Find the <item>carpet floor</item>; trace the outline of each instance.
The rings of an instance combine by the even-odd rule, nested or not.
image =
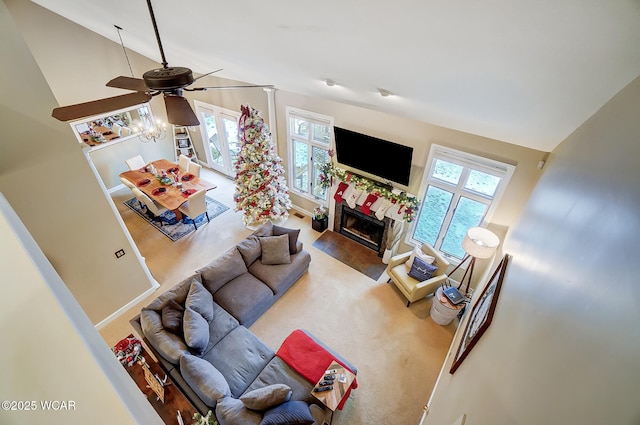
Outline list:
[[[374,251],[352,240],[345,236],[335,232],[326,230],[312,245],[325,253],[374,280],[378,280],[387,267]]]
[[[146,207],[143,209],[138,200],[134,197],[124,202],[124,204],[173,241],[176,241],[196,230],[194,226],[194,220],[186,216],[183,220],[177,222],[175,214],[171,211],[166,211],[159,216],[153,218],[148,215]],[[210,221],[230,208],[212,198],[206,195],[207,210]],[[198,228],[208,223],[207,216],[203,214],[195,218],[195,223]]]
[[[376,281],[319,250],[312,243],[322,235],[312,229],[310,217],[292,212],[285,227],[301,229],[299,238],[312,258],[309,271],[251,326],[250,330],[275,351],[294,329],[305,328],[358,367],[358,388],[352,393],[343,410],[334,414],[333,425],[367,425],[380,424],[417,425],[450,347],[458,319],[446,326],[437,325],[429,316],[432,296],[413,303],[407,309],[406,300],[395,286],[387,283],[385,273]],[[140,219],[137,214],[122,203],[132,196],[129,189],[123,188],[112,194],[114,201],[153,276],[162,286],[99,330],[109,348],[133,331],[128,321],[155,298],[250,234],[249,230],[242,225],[242,213],[231,209],[200,229],[175,243]],[[234,181],[205,168],[202,171],[204,178],[217,185],[214,197],[231,207],[235,188]]]

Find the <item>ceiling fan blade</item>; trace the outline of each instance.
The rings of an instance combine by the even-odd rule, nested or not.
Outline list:
[[[223,70],[222,68],[216,70],[205,74],[201,75],[196,78],[194,78],[194,82],[195,81],[199,79],[212,74],[215,73],[219,72]]]
[[[144,92],[149,91],[143,79],[135,78],[124,76],[119,76],[109,81],[105,86],[111,87],[131,90],[139,92]]]
[[[151,100],[151,95],[143,92],[136,92],[128,94],[77,104],[55,108],[52,112],[53,117],[61,121],[69,121],[81,118],[105,113],[125,108],[139,104],[145,103]]]
[[[198,126],[200,123],[185,97],[174,95],[169,95],[165,94],[164,98],[168,122],[175,125],[186,126]]]
[[[203,87],[189,88],[185,88],[182,90],[191,91],[205,91],[209,89],[231,89],[254,88],[272,88],[275,86],[273,85],[233,85],[229,86],[215,86]]]

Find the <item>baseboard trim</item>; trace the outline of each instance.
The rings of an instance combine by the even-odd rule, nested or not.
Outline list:
[[[155,292],[160,286],[158,282],[154,280],[153,282],[153,286],[147,290],[137,297],[132,300],[98,323],[94,327],[99,330],[110,323],[124,313],[147,297]]]

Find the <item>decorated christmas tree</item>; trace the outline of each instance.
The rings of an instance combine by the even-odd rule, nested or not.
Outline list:
[[[276,155],[273,145],[269,129],[260,115],[259,111],[247,105],[241,107],[241,116],[239,120],[239,137],[241,144],[241,149],[234,165],[236,173],[235,179],[236,187],[234,195],[236,206],[235,211],[243,211],[243,222],[247,227],[256,226],[267,221],[285,221],[288,217],[288,210],[291,206],[288,188],[286,184],[281,158]]]

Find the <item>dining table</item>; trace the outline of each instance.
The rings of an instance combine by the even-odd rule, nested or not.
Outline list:
[[[122,172],[119,176],[126,179],[137,187],[154,201],[171,211],[175,214],[178,221],[182,219],[183,215],[178,208],[183,204],[188,201],[189,196],[202,189],[207,190],[216,189],[216,185],[206,180],[187,172],[182,172],[177,164],[166,159],[159,159],[148,164],[141,169]],[[163,183],[158,176],[162,176],[164,172],[171,179],[171,183]],[[150,171],[155,168],[156,172],[155,174]]]

